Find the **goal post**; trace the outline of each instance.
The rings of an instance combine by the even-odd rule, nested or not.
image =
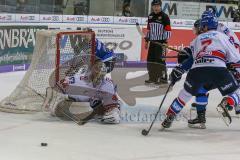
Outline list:
[[[60,81],[62,76],[65,76],[65,69],[61,66],[66,64],[76,57],[87,55],[84,59],[84,63],[89,65],[93,63],[95,55],[95,33],[92,31],[78,31],[46,30],[41,30],[36,33],[36,41],[30,66],[24,77],[18,85],[11,94],[0,102],[0,111],[10,112],[15,113],[27,113],[38,112],[42,110],[41,107],[44,101],[46,94],[46,88],[50,87]]]

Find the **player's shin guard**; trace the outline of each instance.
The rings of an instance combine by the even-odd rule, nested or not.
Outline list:
[[[167,116],[163,122],[162,124],[163,128],[170,128],[176,116],[183,108],[185,104],[182,100],[179,99],[179,97],[175,99],[168,110],[166,116]]]
[[[233,108],[235,109],[235,113],[238,114],[240,114],[240,97],[238,89],[238,90],[233,93],[234,94],[228,95],[229,96],[223,98],[223,99],[219,105],[220,106],[224,107],[227,111],[229,111],[233,110]]]
[[[192,104],[192,108],[191,109],[193,108],[197,110],[197,112],[202,112],[200,111],[206,110],[206,107],[208,103],[208,99],[209,93],[208,95],[208,90],[204,89],[205,88],[200,88],[197,95],[195,100],[196,102]]]
[[[183,108],[184,107],[186,102],[188,102],[191,98],[193,96],[184,89],[180,91],[178,98],[175,99],[172,103],[166,114],[167,117],[165,119],[162,124],[162,127],[165,128],[170,128],[177,114],[180,113],[180,112]]]
[[[227,109],[231,111],[234,107],[235,110],[236,115],[237,114],[240,114],[240,103],[239,105],[240,101],[240,98],[238,94],[236,93],[235,93],[231,94],[231,95],[227,97],[226,102],[227,100],[227,106],[226,104]]]
[[[162,124],[163,127],[166,128],[170,128],[176,116],[183,108],[185,104],[180,98],[179,100],[179,97],[175,99],[171,105],[167,112],[166,117]]]

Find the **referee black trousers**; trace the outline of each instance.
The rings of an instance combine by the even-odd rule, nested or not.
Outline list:
[[[167,73],[166,64],[165,60],[161,58],[164,55],[165,49],[161,46],[157,44],[150,42],[149,51],[148,49],[147,64],[147,68],[149,76],[149,80],[156,82],[159,82],[159,80],[166,80],[167,82]],[[163,42],[161,41],[156,41],[161,43]]]

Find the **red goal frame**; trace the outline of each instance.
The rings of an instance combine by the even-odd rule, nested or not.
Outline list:
[[[75,31],[71,32],[59,32],[56,36],[56,64],[55,62],[56,66],[55,79],[55,83],[59,82],[59,78],[60,70],[59,72],[60,64],[60,46],[61,48],[60,43],[61,37],[64,35],[75,35],[73,34],[82,35],[91,35],[91,44],[92,48],[91,53],[92,57],[91,55],[91,64],[93,64],[94,60],[96,42],[95,41],[95,32],[93,31]]]

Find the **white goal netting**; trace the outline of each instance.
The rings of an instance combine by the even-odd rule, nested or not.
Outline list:
[[[31,64],[23,79],[11,94],[0,102],[0,111],[10,112],[17,113],[22,113],[37,112],[42,110],[41,107],[44,101],[46,92],[46,88],[51,86],[58,82],[65,73],[63,66],[72,62],[75,57],[81,55],[94,55],[95,51],[95,36],[94,32],[90,31],[67,31],[47,30],[43,31],[38,31],[36,38],[36,44],[34,50]],[[92,56],[88,56],[84,58],[84,63],[92,63]]]

